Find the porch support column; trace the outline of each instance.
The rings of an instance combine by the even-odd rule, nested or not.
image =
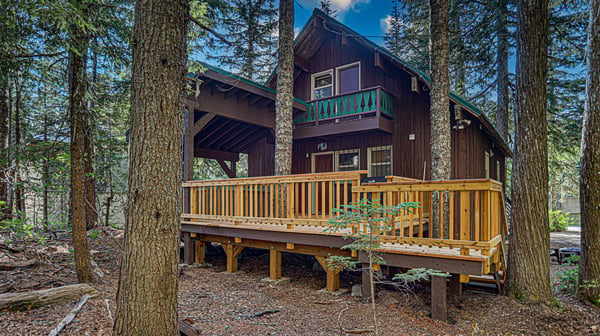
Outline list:
[[[185,232],[183,233],[184,237],[184,256],[183,261],[184,263],[189,265],[193,264],[194,260],[194,246],[192,238],[189,232]]]
[[[242,246],[238,246],[231,244],[224,244],[222,246],[226,254],[227,262],[227,272],[230,273],[234,273],[238,271],[238,258],[239,254],[243,251],[244,247]]]
[[[446,277],[444,276],[433,275],[431,278],[431,313],[432,319],[445,321],[446,319],[447,288],[446,281]]]
[[[327,265],[325,257],[321,256],[315,256],[316,259],[322,267],[326,272],[327,276],[327,283],[326,288],[327,292],[336,292],[340,288],[339,279],[340,269],[333,269]]]
[[[282,267],[281,252],[271,248],[270,253],[270,279],[272,280],[276,280],[281,278],[282,276]]]
[[[205,265],[206,246],[205,242],[198,239],[198,240],[195,241],[195,263],[203,265],[204,263]]]

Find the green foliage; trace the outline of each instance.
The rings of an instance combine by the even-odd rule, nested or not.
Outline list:
[[[44,244],[46,242],[46,238],[38,233],[35,229],[33,222],[29,221],[23,212],[17,211],[15,215],[11,218],[0,221],[0,231],[8,231],[8,237],[7,241],[10,242],[14,240],[18,241],[23,242],[27,245],[28,242],[35,242]]]
[[[580,261],[580,256],[576,255],[571,255],[563,260],[567,263],[567,269],[560,272],[558,276],[559,276],[559,288],[563,291],[575,294],[577,290],[578,278],[578,268],[573,266]]]
[[[413,284],[417,282],[424,281],[429,281],[432,276],[438,276],[449,277],[449,274],[434,270],[430,269],[422,268],[414,268],[416,269],[411,269],[404,273],[399,273],[394,275],[393,280],[398,281],[402,284],[407,285]]]
[[[88,235],[88,237],[91,239],[96,239],[98,237],[99,233],[99,231],[98,230],[95,230],[91,231]]]
[[[569,224],[569,217],[570,213],[565,213],[561,210],[549,210],[549,226],[551,232],[561,232],[566,230]]]

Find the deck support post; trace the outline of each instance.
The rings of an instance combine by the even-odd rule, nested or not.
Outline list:
[[[336,292],[340,287],[339,275],[342,269],[334,269],[328,266],[327,263],[326,258],[322,256],[315,256],[315,258],[326,272],[326,288],[327,292]]]
[[[369,264],[367,263],[363,263],[361,264],[362,272],[361,270],[362,280],[362,293],[363,297],[367,297],[370,298],[371,294],[371,279],[369,273]]]
[[[188,264],[189,265],[193,264],[194,260],[194,246],[193,241],[189,232],[184,232],[184,256],[183,260],[184,264]]]
[[[195,243],[195,263],[200,264],[205,264],[206,246],[205,242],[200,240],[196,240]]]
[[[282,271],[281,252],[271,248],[270,253],[270,279],[275,280],[280,279],[282,276]]]
[[[446,321],[446,303],[447,299],[446,284],[446,277],[444,276],[433,275],[431,278],[431,313],[432,319]]]
[[[449,292],[451,296],[459,300],[462,298],[463,289],[463,285],[460,280],[460,274],[452,274],[449,283]]]
[[[226,254],[227,264],[227,272],[230,273],[234,273],[238,271],[238,257],[244,248],[243,246],[238,246],[231,244],[225,244],[221,246],[223,247]]]

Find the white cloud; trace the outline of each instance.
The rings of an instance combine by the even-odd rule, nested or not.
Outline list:
[[[358,12],[357,7],[360,4],[365,4],[370,3],[370,0],[331,0],[331,4],[333,8],[337,9],[341,12],[345,12],[351,9]]]
[[[391,27],[391,15],[387,15],[386,17],[380,19],[380,22],[381,28],[384,33],[388,31]]]

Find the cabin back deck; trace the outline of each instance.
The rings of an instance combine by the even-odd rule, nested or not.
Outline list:
[[[503,249],[507,227],[501,183],[489,179],[436,181],[423,181],[392,176],[379,183],[365,183],[366,171],[328,173],[184,182],[184,210],[182,215],[181,230],[184,236],[184,262],[189,263],[204,263],[205,243],[216,242],[221,244],[227,256],[227,272],[236,272],[239,255],[245,246],[270,250],[270,278],[274,280],[282,277],[281,252],[313,255],[327,272],[327,290],[331,292],[339,290],[339,271],[328,267],[326,258],[335,255],[351,257],[363,263],[368,261],[367,254],[340,248],[350,242],[343,237],[353,232],[366,231],[365,225],[354,225],[334,234],[327,233],[328,221],[336,216],[332,209],[362,198],[378,200],[385,205],[394,205],[404,202],[417,202],[422,206],[411,213],[406,212],[390,219],[393,228],[376,228],[374,232],[382,243],[380,252],[387,265],[406,268],[424,267],[452,274],[463,283],[468,282],[470,276],[496,275],[505,266]],[[437,222],[430,221],[434,194],[446,194],[450,205],[445,213],[443,206],[439,209],[443,214]],[[441,234],[437,237],[431,236],[435,225]]]

